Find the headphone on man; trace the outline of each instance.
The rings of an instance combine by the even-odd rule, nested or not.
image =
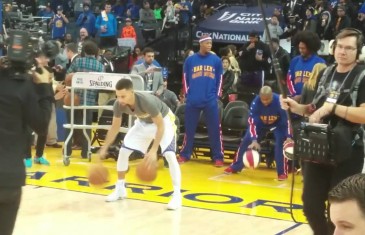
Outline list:
[[[364,41],[364,36],[360,30],[353,28],[344,28],[337,34],[335,39],[330,41],[329,44],[329,53],[330,55],[334,55],[334,51],[336,47],[337,43],[337,36],[347,31],[348,32],[346,36],[346,37],[355,36],[357,40],[356,46],[357,50],[357,59],[361,59],[360,58],[364,59],[365,55],[364,53],[365,51],[365,47],[363,47]]]

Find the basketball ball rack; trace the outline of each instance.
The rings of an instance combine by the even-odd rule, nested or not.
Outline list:
[[[67,155],[67,149],[66,147],[71,140],[72,142],[72,137],[74,130],[79,129],[83,130],[83,134],[87,140],[88,144],[88,151],[87,156],[89,163],[91,160],[91,141],[86,131],[89,129],[103,129],[108,130],[111,125],[86,125],[86,110],[97,110],[101,109],[106,110],[113,110],[113,105],[93,105],[95,106],[86,105],[86,101],[87,93],[91,90],[104,90],[115,91],[116,82],[123,78],[132,80],[133,84],[134,90],[143,91],[144,89],[144,80],[140,75],[130,74],[104,73],[98,73],[78,72],[73,75],[71,85],[67,87],[70,91],[71,97],[71,105],[69,106],[63,105],[64,109],[70,110],[70,123],[64,124],[64,128],[71,130],[65,141],[63,151],[63,162],[66,167],[70,164],[70,156]],[[83,103],[79,105],[74,105],[75,93],[78,90],[84,90],[83,95]],[[74,116],[75,110],[83,110],[83,117],[82,124],[75,124]],[[120,132],[127,133],[128,129],[132,126],[133,118],[130,114],[127,127],[120,127]]]

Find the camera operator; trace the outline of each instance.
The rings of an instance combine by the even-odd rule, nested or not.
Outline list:
[[[53,96],[50,88],[49,72],[43,68],[40,68],[41,73],[33,72],[33,79],[25,67],[21,65],[15,66],[15,62],[9,65],[7,57],[2,57],[0,60],[0,124],[0,228],[1,234],[6,235],[12,234],[20,202],[22,187],[25,183],[26,174],[23,159],[24,151],[27,145],[28,132],[27,128],[29,126],[38,133],[44,133],[47,131],[51,113],[51,107]]]
[[[326,202],[329,191],[341,181],[347,177],[361,172],[364,161],[364,147],[363,138],[364,132],[360,125],[365,123],[365,92],[364,65],[358,64],[357,62],[363,46],[363,36],[361,32],[355,29],[349,28],[345,28],[336,37],[333,48],[336,64],[328,67],[325,71],[318,76],[318,88],[315,96],[311,104],[307,105],[299,104],[292,99],[286,98],[281,100],[281,106],[285,109],[290,109],[291,112],[301,115],[309,116],[309,123],[328,123],[332,130],[337,132],[325,133],[329,134],[326,139],[330,147],[329,151],[325,155],[330,155],[328,160],[335,160],[334,164],[329,162],[316,163],[318,159],[313,159],[313,161],[305,161],[303,175],[304,179],[303,198],[304,213],[315,235],[322,235],[333,234],[334,228],[326,216]]]
[[[36,149],[35,155],[33,161],[36,164],[46,165],[50,165],[49,161],[45,158],[44,152],[45,146],[56,148],[61,148],[62,146],[57,143],[58,138],[57,133],[56,112],[55,101],[63,99],[67,91],[63,84],[54,80],[54,75],[59,70],[55,69],[51,72],[51,68],[48,67],[49,60],[44,52],[40,51],[35,54],[35,60],[34,69],[43,67],[47,69],[50,73],[50,81],[52,85],[48,88],[55,92],[54,97],[54,101],[52,105],[52,110],[50,119],[48,129],[45,133],[38,134],[37,137],[35,149]],[[25,164],[26,168],[32,167],[32,160],[31,149],[32,144],[30,141],[25,157]]]

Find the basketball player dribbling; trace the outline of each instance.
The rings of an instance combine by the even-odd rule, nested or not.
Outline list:
[[[113,143],[121,125],[123,113],[136,116],[137,118],[133,126],[128,131],[125,137],[119,153],[117,164],[118,179],[116,183],[114,191],[106,199],[107,202],[113,202],[127,197],[127,192],[125,184],[125,176],[128,169],[128,161],[129,157],[133,151],[138,151],[144,154],[148,164],[155,164],[157,160],[157,154],[158,148],[160,145],[162,154],[166,159],[169,165],[169,169],[172,180],[174,192],[170,201],[167,206],[167,209],[174,210],[180,208],[182,203],[181,188],[181,171],[176,156],[176,142],[175,135],[176,127],[174,123],[175,117],[171,110],[158,98],[150,94],[134,91],[132,81],[128,79],[120,79],[116,85],[116,93],[117,99],[114,104],[114,114],[111,129],[108,131],[104,146],[101,148],[99,153],[101,158],[104,158],[107,153],[108,147]],[[152,147],[148,150],[149,145],[153,141]]]

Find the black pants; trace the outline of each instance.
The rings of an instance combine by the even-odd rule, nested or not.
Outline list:
[[[109,36],[105,37],[100,37],[100,41],[99,46],[101,49],[112,48],[117,46],[118,44],[118,42],[116,36]]]
[[[47,133],[41,133],[43,134],[39,134],[37,138],[36,148],[36,152],[35,156],[38,157],[42,157],[44,152],[45,145],[47,140]],[[25,154],[25,158],[30,158],[32,157],[31,150],[33,139],[32,131],[30,130],[28,138],[28,145]]]
[[[88,145],[87,140],[83,133],[80,137],[82,150],[80,155],[84,158],[87,158],[88,149]],[[82,124],[83,122],[83,110],[75,110],[74,113],[74,124]],[[93,111],[91,110],[86,110],[86,125],[91,125],[92,123]],[[66,148],[67,156],[71,156],[72,152],[72,141],[70,140],[67,144]],[[70,110],[67,110],[67,113],[68,123],[71,123],[71,114]],[[87,129],[86,132],[90,139],[91,137],[91,129]],[[71,129],[67,129],[66,132],[66,139],[69,135]]]
[[[155,39],[156,35],[156,30],[152,29],[154,30],[146,30],[142,29],[142,35],[146,42],[148,42],[148,40],[153,39],[151,40]]]
[[[253,71],[247,72],[247,71],[242,73],[240,79],[240,85],[246,86],[251,88],[255,88],[259,90],[264,84],[265,77],[265,73],[263,70],[259,70],[257,71]]]
[[[21,187],[0,187],[0,234],[3,235],[11,235],[13,232],[14,227],[20,203],[22,190]]]
[[[47,135],[38,135],[36,146],[36,155],[34,156],[38,157],[42,157],[44,152],[45,145],[47,140]]]
[[[33,138],[32,131],[29,127],[28,130],[29,132],[27,134],[27,145],[25,149],[25,154],[24,158],[31,158],[32,156],[31,150],[33,142]]]
[[[333,234],[334,230],[334,226],[326,216],[326,203],[329,191],[340,182],[344,179],[354,174],[361,173],[364,161],[364,155],[362,147],[356,147],[353,152],[352,157],[336,166],[332,166],[313,163],[305,162],[304,173],[304,185],[302,198],[304,209],[304,213],[315,235],[326,235]]]

